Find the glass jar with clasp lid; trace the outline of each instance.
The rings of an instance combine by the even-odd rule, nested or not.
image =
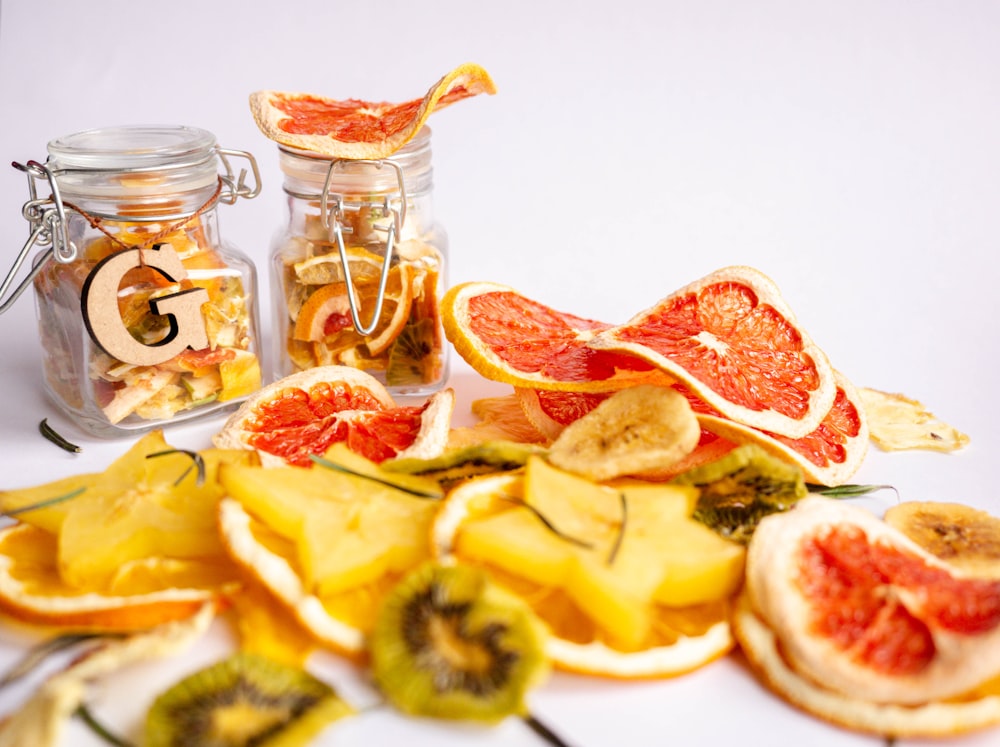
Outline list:
[[[86,431],[99,436],[125,435],[232,408],[261,385],[256,276],[252,262],[219,236],[217,206],[256,196],[261,188],[257,166],[251,154],[219,148],[212,133],[193,127],[168,125],[111,127],[77,133],[49,141],[47,161],[13,165],[28,175],[29,197],[22,210],[32,232],[0,288],[0,312],[5,311],[30,284],[34,285],[46,393]],[[33,246],[42,250],[19,286],[12,283]],[[254,181],[248,185],[246,168],[235,175],[230,161],[238,157],[249,161]],[[39,196],[38,182],[49,188],[49,196]]]
[[[364,370],[385,384],[391,394],[422,395],[442,388],[447,376],[447,354],[437,303],[445,283],[446,235],[433,216],[430,130],[424,127],[408,144],[383,160],[338,159],[280,144],[279,157],[287,197],[288,221],[275,238],[272,254],[272,294],[274,298],[273,358],[275,378],[322,365],[345,365]]]

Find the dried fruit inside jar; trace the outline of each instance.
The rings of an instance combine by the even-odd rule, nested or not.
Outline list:
[[[75,239],[80,251],[76,261],[66,264],[50,262],[35,280],[39,325],[46,385],[58,400],[98,431],[106,424],[121,429],[138,429],[236,403],[261,386],[261,369],[255,343],[254,278],[250,265],[230,256],[217,244],[211,223],[197,216],[170,231],[171,222],[100,221],[101,232],[88,229]],[[176,323],[170,315],[155,313],[155,300],[200,288],[208,295],[200,310],[208,345],[197,349],[188,348],[161,362],[143,365],[120,360],[102,349],[81,321],[81,299],[85,284],[99,264],[116,253],[137,246],[145,247],[154,235],[157,245],[168,245],[183,265],[185,277],[176,280],[154,267],[140,265],[128,270],[120,281],[116,301],[122,324],[134,341],[151,348],[163,343]]]
[[[429,131],[425,129],[391,158],[378,161],[338,160],[282,146],[279,151],[290,220],[273,244],[272,269],[275,291],[275,378],[322,365],[347,365],[372,374],[394,394],[428,394],[442,387],[447,374],[446,350],[438,306],[443,287],[448,238],[433,218]]]

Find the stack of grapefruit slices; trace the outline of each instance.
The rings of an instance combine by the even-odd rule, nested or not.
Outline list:
[[[445,332],[459,354],[483,377],[513,385],[526,416],[546,438],[555,438],[564,427],[618,389],[643,382],[673,387],[689,398],[704,431],[700,447],[715,456],[736,444],[751,442],[802,467],[808,481],[824,485],[844,484],[859,468],[867,450],[868,428],[858,393],[802,328],[772,280],[752,267],[732,266],[717,271],[674,292],[618,327],[556,311],[503,285],[474,281],[451,288],[442,301]]]

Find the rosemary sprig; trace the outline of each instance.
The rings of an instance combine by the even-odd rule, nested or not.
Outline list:
[[[0,677],[0,690],[28,675],[50,656],[88,641],[120,636],[103,633],[69,633],[48,639],[31,648]]]
[[[520,498],[504,494],[499,494],[495,496],[501,499],[518,505],[527,509],[537,517],[543,524],[547,528],[557,536],[562,539],[585,549],[593,549],[594,545],[591,542],[574,537],[565,533],[560,530],[540,511],[534,506]]]
[[[535,716],[530,713],[522,718],[527,726],[536,734],[552,747],[569,747],[569,744],[566,742]]]
[[[0,518],[5,517],[15,517],[28,512],[49,507],[76,497],[84,492],[87,488],[83,486],[66,494],[35,503],[5,511],[0,511]]]
[[[184,454],[190,458],[192,462],[177,479],[173,484],[175,487],[180,484],[193,469],[197,468],[196,486],[203,486],[206,479],[206,467],[203,457],[198,453],[194,451],[182,449],[170,449],[148,454],[146,458],[153,458],[178,453]]]
[[[828,497],[839,498],[848,498],[859,497],[883,490],[892,490],[896,495],[898,501],[900,497],[898,491],[894,486],[886,484],[875,484],[871,485],[857,484],[847,484],[831,487],[813,484],[808,484],[807,488],[809,492]]]
[[[78,445],[73,443],[68,440],[55,431],[47,422],[47,418],[43,418],[39,424],[39,431],[45,438],[66,451],[73,453],[80,453],[83,449]]]
[[[619,531],[609,554],[607,562],[609,566],[613,564],[619,551],[624,538],[628,515],[626,494],[622,492],[619,495],[622,517],[619,527]]]
[[[310,458],[312,462],[322,467],[354,476],[370,480],[379,484],[405,492],[416,497],[439,500],[443,497],[443,493],[425,491],[398,484],[390,480],[385,479],[375,475],[367,474],[356,471],[331,461],[321,456],[313,454]]]
[[[115,735],[97,719],[86,705],[81,703],[75,711],[75,715],[81,719],[94,733],[106,743],[115,747],[134,747],[131,743]]]

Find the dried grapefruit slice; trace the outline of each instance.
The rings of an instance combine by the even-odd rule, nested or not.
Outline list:
[[[643,360],[632,355],[593,349],[587,343],[598,332],[608,329],[610,325],[557,311],[525,297],[509,286],[485,282],[469,282],[452,287],[445,295],[441,304],[445,334],[456,350],[475,370],[488,379],[526,388],[571,391],[611,391],[633,383],[663,383],[670,380]]]
[[[353,451],[377,462],[395,456],[437,456],[447,445],[455,394],[450,389],[435,393],[421,406],[398,406],[384,387],[368,373],[346,366],[321,366],[287,376],[259,390],[230,417],[213,440],[221,448],[257,449],[273,463],[278,460],[297,465],[308,465],[312,454],[322,454],[332,443],[345,442]]]
[[[801,438],[812,432],[829,412],[836,394],[833,371],[824,353],[801,328],[773,282],[766,275],[748,266],[725,267],[676,291],[625,324],[597,333],[588,345],[595,350],[633,355],[648,361],[688,388],[727,418],[752,427],[793,438]]]
[[[57,536],[25,523],[0,529],[0,609],[17,619],[36,624],[114,631],[140,630],[162,623],[189,618],[197,613],[207,604],[220,604],[222,589],[200,588],[165,588],[134,594],[120,594],[86,590],[67,585],[60,577],[57,560]]]
[[[867,419],[856,389],[846,377],[835,370],[836,394],[834,403],[818,427],[808,435],[794,439],[752,428],[722,417],[702,403],[691,398],[692,404],[704,428],[729,441],[737,443],[755,443],[777,457],[801,466],[807,482],[828,486],[840,485],[848,481],[860,468],[867,453],[869,438]]]
[[[312,94],[266,90],[254,92],[250,97],[250,107],[255,122],[266,137],[281,144],[338,158],[359,159],[382,159],[394,153],[416,135],[431,113],[456,102],[482,93],[493,94],[497,90],[488,73],[477,64],[467,63],[457,67],[437,81],[423,97],[402,103],[373,102],[354,99],[336,100]]]
[[[829,690],[797,672],[788,665],[775,635],[752,610],[743,596],[732,618],[733,632],[752,667],[771,690],[791,704],[828,722],[853,730],[891,738],[904,739],[948,737],[988,728],[1000,724],[1000,696],[990,693],[947,701],[937,701],[915,706],[875,703]]]
[[[826,498],[808,496],[789,511],[765,517],[757,527],[748,550],[745,587],[752,610],[775,636],[790,669],[826,690],[866,702],[912,707],[962,696],[1000,674],[1000,580],[970,577],[941,561],[862,508]]]

